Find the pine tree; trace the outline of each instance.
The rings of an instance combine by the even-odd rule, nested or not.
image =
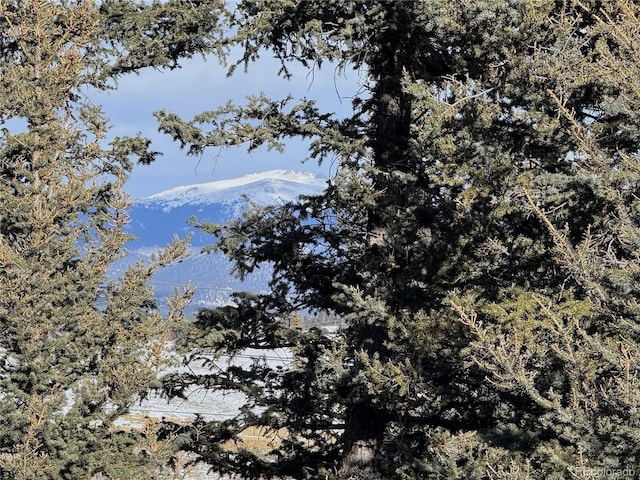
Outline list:
[[[155,478],[170,452],[168,443],[159,441],[152,425],[146,432],[129,432],[113,424],[144,396],[162,366],[162,350],[170,330],[179,319],[186,297],[178,296],[169,315],[161,315],[151,288],[146,284],[154,270],[185,254],[185,241],[175,241],[151,265],[137,264],[116,280],[109,278],[108,267],[125,253],[128,198],[123,188],[136,156],[141,163],[152,161],[156,153],[149,150],[149,142],[142,138],[110,138],[107,118],[87,97],[87,88],[111,88],[119,75],[149,66],[174,67],[178,58],[209,50],[215,35],[214,9],[206,18],[178,2],[150,5],[129,2],[39,1],[0,2],[0,122],[3,126],[0,142],[0,462],[0,479]],[[187,14],[201,28],[211,27],[209,36],[185,27]],[[133,22],[146,36],[131,31],[126,22]],[[177,26],[169,35],[165,29]]]
[[[167,112],[158,112],[161,128],[197,155],[207,148],[242,144],[280,148],[287,137],[311,138],[311,156],[321,161],[333,157],[339,166],[323,194],[281,206],[256,209],[226,226],[206,225],[242,276],[268,261],[275,267],[269,295],[238,294],[235,306],[201,312],[186,348],[205,347],[232,353],[248,349],[288,348],[296,358],[287,369],[257,361],[250,369],[232,368],[205,376],[167,376],[166,392],[179,395],[189,385],[238,390],[247,394],[247,404],[236,418],[223,422],[197,422],[181,436],[181,447],[196,453],[216,470],[252,478],[587,478],[597,469],[638,465],[637,419],[636,256],[637,57],[634,50],[638,10],[633,2],[452,1],[321,1],[241,1],[229,23],[235,30],[226,42],[244,47],[244,55],[236,65],[249,66],[265,49],[282,61],[281,74],[289,75],[290,61],[320,69],[324,63],[364,72],[364,93],[353,101],[354,115],[343,120],[322,112],[311,99],[297,104],[254,95],[244,107],[227,105],[186,122]],[[345,325],[336,335],[290,327],[289,318],[301,309],[336,312]],[[267,456],[245,449],[227,450],[221,445],[251,426],[265,428],[278,438]]]
[[[565,159],[567,166],[563,171],[537,172],[517,189],[523,208],[543,225],[550,243],[545,253],[553,262],[554,283],[549,281],[524,289],[513,286],[496,299],[462,300],[456,307],[477,338],[472,344],[473,360],[482,366],[499,389],[512,395],[517,392],[532,401],[540,413],[525,431],[512,422],[513,431],[533,440],[524,458],[531,467],[530,477],[615,475],[631,477],[638,472],[640,428],[637,412],[638,312],[636,281],[638,273],[638,224],[635,186],[638,182],[637,113],[638,100],[637,76],[640,59],[632,46],[639,40],[637,27],[640,11],[635,3],[623,0],[599,4],[576,1],[575,10],[557,20],[562,42],[554,44],[537,61],[538,73],[554,80],[553,88],[549,90],[549,106],[570,136],[572,149]]]

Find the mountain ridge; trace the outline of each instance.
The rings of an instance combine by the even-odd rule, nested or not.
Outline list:
[[[161,246],[170,243],[175,233],[182,237],[192,233],[192,245],[203,246],[212,242],[211,235],[203,235],[187,222],[192,217],[196,217],[200,220],[223,224],[241,216],[250,206],[249,201],[259,205],[276,205],[295,200],[298,196],[318,194],[326,187],[327,179],[318,174],[308,172],[285,170],[271,170],[230,179],[175,187],[149,196],[134,202],[129,211],[130,223],[127,227],[127,232],[137,237],[129,243],[128,248],[133,249],[152,246]]]
[[[250,174],[235,178],[175,187],[144,198],[135,203],[146,206],[155,205],[167,210],[187,204],[196,205],[211,203],[233,203],[246,197],[255,203],[267,205],[276,202],[292,200],[300,195],[318,193],[326,184],[327,180],[319,174],[308,172],[288,170],[272,170]]]
[[[203,307],[218,306],[228,302],[232,291],[266,292],[271,275],[271,269],[267,264],[252,273],[242,282],[232,274],[232,263],[220,252],[202,253],[202,248],[215,242],[213,235],[205,234],[186,222],[193,216],[202,221],[224,224],[237,217],[250,206],[247,199],[256,204],[265,206],[284,203],[295,200],[298,196],[320,194],[326,186],[327,179],[315,173],[284,170],[271,170],[232,179],[177,187],[151,195],[135,202],[129,209],[130,222],[126,231],[137,238],[127,243],[128,256],[115,263],[112,274],[119,277],[128,265],[138,261],[149,262],[152,253],[169,244],[175,234],[182,238],[191,233],[190,256],[180,262],[160,269],[150,282],[158,299],[171,295],[176,287],[183,287],[189,284],[202,287],[196,292],[190,311]]]

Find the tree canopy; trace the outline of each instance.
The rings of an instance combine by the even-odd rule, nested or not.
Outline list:
[[[209,4],[213,10],[198,12],[187,2],[113,2],[4,0],[0,4],[0,122],[3,128],[0,138],[0,436],[0,479],[156,478],[171,452],[169,444],[158,439],[155,426],[139,432],[116,427],[115,421],[144,396],[163,364],[163,347],[174,324],[179,321],[186,296],[177,296],[168,315],[162,315],[147,281],[157,268],[185,254],[186,243],[175,241],[151,265],[135,264],[118,280],[107,274],[110,265],[125,254],[128,198],[122,189],[135,160],[146,164],[155,157],[146,138],[112,138],[106,116],[89,100],[89,88],[113,88],[119,75],[147,67],[174,67],[180,58],[209,50],[217,31],[217,3]]]
[[[281,60],[280,74],[289,76],[292,62],[320,70],[325,65],[361,72],[363,85],[349,118],[337,118],[314,101],[249,97],[245,106],[226,105],[186,121],[166,111],[157,113],[161,128],[196,155],[211,146],[279,147],[290,136],[310,139],[310,155],[320,161],[336,160],[338,169],[324,193],[284,205],[257,209],[227,226],[208,225],[241,277],[267,261],[275,267],[269,295],[238,294],[235,306],[201,312],[187,347],[204,346],[231,353],[248,348],[289,348],[296,361],[290,369],[277,369],[259,361],[250,369],[213,370],[209,376],[167,376],[166,391],[180,393],[189,385],[241,390],[248,396],[247,405],[234,420],[198,423],[181,436],[182,447],[196,453],[215,470],[255,478],[588,478],[590,472],[638,466],[637,210],[638,152],[636,117],[638,59],[636,52],[638,7],[632,2],[477,1],[295,1],[245,0],[235,5],[224,42],[244,52],[230,71],[266,54]],[[250,427],[264,427],[279,439],[268,454],[221,448],[222,443]],[[334,311],[345,325],[334,335],[299,328],[288,319],[300,310]]]
[[[180,448],[217,471],[249,478],[458,478],[475,479],[592,478],[595,472],[614,471],[624,475],[640,463],[638,403],[638,250],[638,198],[639,8],[632,0],[591,1],[495,0],[475,1],[289,0],[106,2],[18,0],[0,3],[0,199],[0,477],[29,479],[156,478]],[[281,76],[291,77],[294,63],[316,70],[357,71],[363,84],[350,116],[340,119],[312,99],[272,99],[257,93],[243,105],[226,104],[185,121],[167,110],[157,112],[160,128],[196,156],[211,147],[284,148],[289,137],[309,139],[311,158],[337,164],[325,192],[282,205],[256,208],[228,226],[206,225],[241,277],[266,262],[274,266],[270,294],[237,293],[233,305],[202,311],[181,344],[193,360],[211,361],[210,354],[286,348],[295,359],[288,367],[258,360],[249,367],[212,368],[209,375],[171,374],[157,381],[166,335],[180,322],[181,296],[167,317],[160,314],[147,281],[155,269],[183,254],[186,244],[177,241],[151,265],[134,265],[120,280],[108,277],[108,266],[124,253],[127,200],[122,188],[134,162],[149,163],[158,155],[145,137],[110,138],[107,118],[87,98],[87,88],[112,89],[120,76],[147,68],[178,68],[183,57],[214,53],[232,74],[265,54],[279,59]],[[247,402],[235,418],[224,421],[153,425],[141,432],[116,428],[115,421],[152,387],[180,396],[191,386],[244,392]],[[344,326],[334,334],[300,327],[298,314],[309,311],[336,314]],[[260,452],[227,443],[252,426],[273,437],[270,452]]]

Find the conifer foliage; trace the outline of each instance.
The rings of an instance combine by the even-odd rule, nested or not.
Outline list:
[[[172,1],[159,6],[121,2],[3,0],[0,5],[0,121],[2,128],[0,148],[0,479],[24,479],[155,478],[157,467],[166,461],[167,445],[157,440],[152,427],[146,432],[129,432],[114,426],[115,420],[125,414],[133,403],[143,397],[161,365],[162,347],[183,306],[178,298],[168,316],[160,315],[152,291],[145,283],[156,268],[181,256],[187,246],[181,241],[167,248],[152,265],[133,265],[119,281],[107,277],[109,265],[124,255],[128,200],[122,188],[136,158],[144,162],[154,159],[144,138],[109,138],[107,118],[86,97],[87,89],[112,87],[118,74],[148,66],[173,66],[180,57],[200,52],[217,29],[192,11],[192,21],[210,29],[211,35],[197,34],[198,46],[186,41],[178,48],[175,44],[176,31],[170,39],[159,26],[167,8],[189,12]],[[140,38],[123,22],[115,23],[112,11],[138,13],[136,27],[148,35]],[[148,49],[145,43],[154,43],[153,59],[140,54]],[[186,28],[182,40],[190,38]]]
[[[314,101],[249,97],[246,106],[227,105],[185,122],[169,112],[158,112],[161,128],[196,155],[209,147],[238,145],[280,147],[287,137],[309,138],[312,158],[336,161],[336,171],[324,194],[282,206],[256,209],[230,225],[209,227],[242,276],[267,261],[274,266],[270,295],[238,295],[234,307],[202,312],[187,345],[234,353],[250,347],[267,350],[286,346],[296,360],[285,369],[258,362],[250,368],[213,369],[208,376],[167,376],[167,393],[181,394],[188,385],[244,391],[248,403],[236,418],[223,422],[197,422],[180,437],[181,447],[198,454],[216,470],[252,478],[453,478],[482,479],[587,478],[608,468],[623,471],[640,464],[638,410],[638,149],[638,7],[633,1],[413,1],[239,1],[230,17],[227,44],[242,46],[244,54],[237,64],[247,66],[266,51],[282,61],[281,75],[289,75],[292,61],[316,69],[328,63],[338,72],[352,68],[362,74],[363,93],[353,101],[353,116],[342,119],[320,111]],[[299,309],[330,311],[340,316],[344,327],[334,335],[299,328],[291,319]],[[261,427],[275,438],[270,453],[222,448],[223,443],[250,427]]]

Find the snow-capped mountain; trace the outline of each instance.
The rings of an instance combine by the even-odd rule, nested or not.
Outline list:
[[[295,199],[300,195],[317,193],[323,189],[326,183],[325,179],[319,175],[307,172],[283,170],[273,170],[265,172],[250,174],[238,178],[178,187],[150,196],[140,201],[140,205],[160,207],[167,211],[187,204],[192,205],[203,205],[216,203],[223,204],[232,204],[246,197],[259,204],[268,205]]]
[[[321,192],[326,185],[326,179],[314,173],[282,170],[274,170],[261,173],[252,174],[234,179],[178,187],[152,195],[137,202],[130,209],[131,223],[128,230],[139,238],[128,245],[130,249],[168,244],[176,233],[183,238],[189,231],[194,233],[191,244],[201,246],[211,243],[212,238],[201,233],[186,223],[191,217],[216,223],[223,224],[238,216],[249,206],[247,199],[260,205],[271,205],[283,203],[294,199],[301,195],[309,195]]]
[[[242,290],[258,292],[266,291],[271,269],[265,267],[256,271],[242,283],[232,275],[230,262],[220,253],[201,253],[202,248],[215,240],[211,235],[204,235],[186,222],[193,216],[200,220],[223,224],[239,216],[243,210],[249,208],[248,199],[259,205],[279,204],[296,199],[299,195],[311,195],[319,193],[326,187],[326,179],[313,173],[278,170],[244,176],[239,178],[178,187],[149,196],[134,203],[129,211],[131,220],[127,230],[138,238],[126,244],[130,254],[114,266],[113,274],[117,275],[133,262],[150,260],[152,254],[171,242],[175,233],[182,238],[192,231],[190,256],[181,262],[162,269],[155,274],[152,282],[158,298],[172,294],[175,288],[187,285],[190,281],[197,289],[191,309],[222,304],[227,301],[231,292]]]

